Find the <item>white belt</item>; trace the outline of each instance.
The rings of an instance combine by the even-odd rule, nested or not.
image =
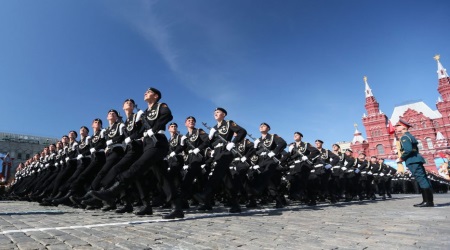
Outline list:
[[[236,159],[235,157],[233,161],[240,161],[241,158],[240,157],[236,157]]]
[[[262,156],[268,155],[267,154],[267,152],[263,152],[259,155]]]
[[[335,166],[331,168],[335,169],[339,169],[341,167],[339,166]]]
[[[294,163],[297,163],[295,164],[302,162],[299,160],[295,160]]]
[[[346,171],[348,172],[346,173],[351,173],[355,171],[351,169]]]
[[[365,171],[361,172],[361,174],[368,174],[366,173],[368,172]]]
[[[44,165],[46,166],[44,167],[49,167],[51,165],[48,163]]]
[[[219,143],[213,148],[218,148],[224,146],[224,144],[223,143]]]
[[[376,176],[380,174],[379,173],[375,173],[372,175]]]
[[[318,164],[313,167],[317,168],[323,167],[323,164]]]
[[[312,173],[313,173],[316,171],[314,170],[309,171]]]

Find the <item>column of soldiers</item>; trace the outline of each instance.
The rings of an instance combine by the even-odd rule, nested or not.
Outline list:
[[[173,116],[167,104],[160,101],[162,93],[154,88],[150,88],[143,94],[148,106],[145,110],[138,110],[134,100],[128,98],[122,105],[127,120],[123,121],[117,111],[112,109],[107,112],[108,126],[104,129],[102,119],[94,119],[91,126],[93,131],[89,137],[89,128],[82,126],[79,131],[80,140],[76,131],[71,131],[57,143],[46,148],[25,163],[25,167],[17,171],[15,180],[9,190],[9,196],[38,202],[44,206],[64,205],[87,209],[113,210],[118,213],[134,213],[138,215],[151,215],[155,206],[172,209],[169,214],[164,214],[163,219],[183,218],[185,209],[196,205],[198,210],[210,211],[219,201],[230,207],[229,213],[240,213],[242,203],[248,208],[254,208],[274,201],[277,209],[287,205],[286,196],[292,201],[314,206],[319,202],[336,203],[340,201],[348,202],[354,200],[377,199],[377,193],[381,199],[391,198],[391,194],[416,188],[408,173],[397,173],[396,169],[385,164],[383,159],[373,156],[369,158],[362,152],[356,159],[349,148],[342,154],[339,145],[334,144],[331,150],[323,149],[323,140],[315,140],[315,146],[302,140],[304,135],[298,131],[293,134],[293,142],[289,144],[277,134],[271,132],[271,126],[264,122],[259,125],[260,137],[255,139],[233,120],[227,119],[228,113],[224,108],[216,108],[214,112],[215,125],[211,127],[204,123],[205,129],[198,128],[196,118],[190,115],[185,119],[186,135],[179,134],[177,123],[172,122]],[[448,182],[444,182],[436,176],[433,183],[437,182],[448,189]],[[165,136],[166,127],[170,133],[170,139]]]

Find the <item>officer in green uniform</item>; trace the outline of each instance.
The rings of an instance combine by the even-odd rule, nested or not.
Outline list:
[[[427,177],[423,164],[425,163],[425,159],[419,154],[418,146],[418,142],[414,136],[407,130],[412,126],[404,120],[400,119],[398,123],[394,126],[396,127],[395,132],[400,138],[401,150],[400,148],[401,157],[397,159],[397,163],[405,162],[407,167],[411,172],[415,178],[418,184],[422,190],[423,202],[413,206],[417,207],[434,207],[433,198],[433,193],[431,183]]]

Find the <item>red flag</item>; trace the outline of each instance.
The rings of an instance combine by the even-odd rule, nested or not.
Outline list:
[[[389,119],[387,126],[388,133],[391,135],[395,133],[395,130],[390,120]]]
[[[443,152],[439,152],[439,156],[442,158],[445,158],[445,154]]]

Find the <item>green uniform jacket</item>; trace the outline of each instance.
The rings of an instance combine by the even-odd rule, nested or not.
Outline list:
[[[401,157],[405,162],[407,165],[411,163],[417,163],[422,162],[420,163],[425,163],[425,159],[419,154],[419,151],[417,146],[418,142],[409,132],[407,132],[400,138],[401,148],[401,153],[402,153]]]

